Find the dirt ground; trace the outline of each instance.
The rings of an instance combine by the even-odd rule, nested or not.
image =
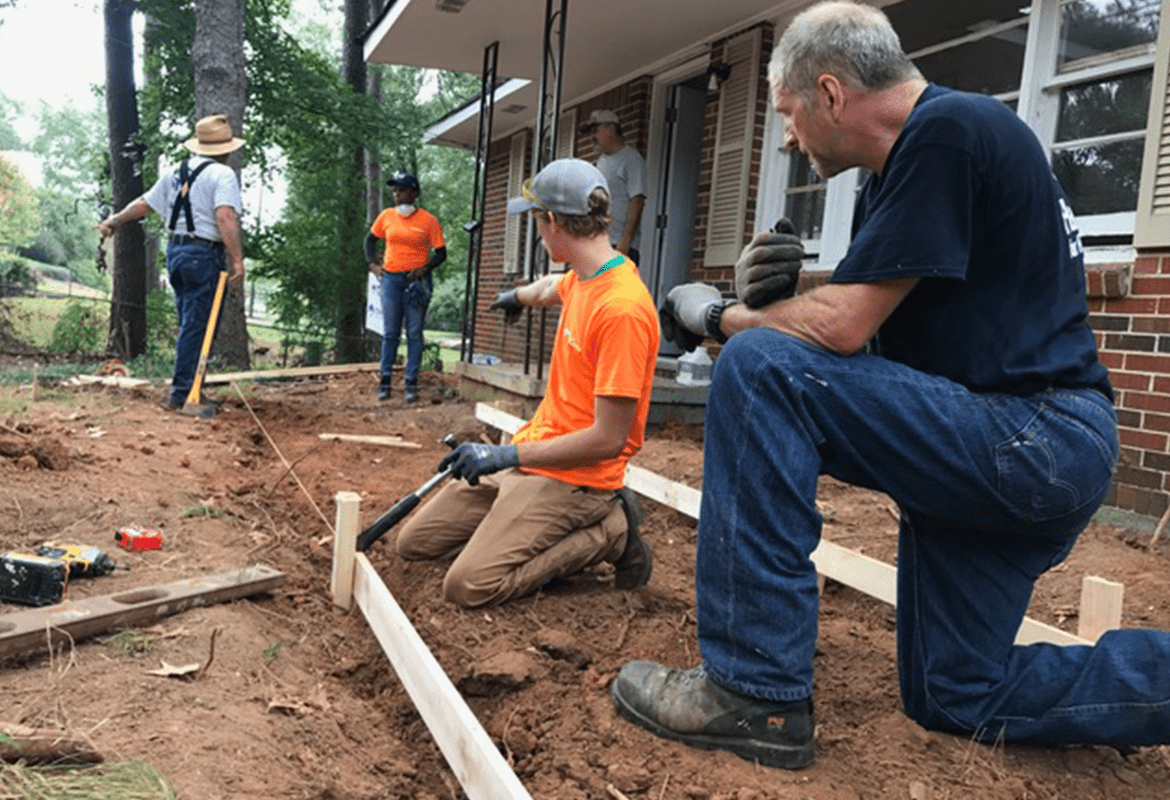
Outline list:
[[[424,374],[422,404],[406,407],[398,390],[390,403],[377,403],[370,374],[260,383],[217,391],[225,402],[215,419],[201,420],[165,411],[155,404],[163,388],[129,391],[105,387],[21,389],[0,411],[0,547],[27,550],[49,540],[101,545],[130,570],[70,583],[69,598],[102,595],[261,562],[286,573],[288,581],[269,594],[167,616],[133,636],[103,635],[0,662],[5,700],[0,722],[59,728],[87,737],[110,759],[144,759],[160,769],[185,800],[371,800],[382,798],[453,800],[464,796],[360,612],[340,613],[329,601],[331,531],[337,491],[359,492],[363,526],[433,474],[447,432],[470,438],[489,433],[445,374]],[[405,563],[392,554],[392,532],[369,553],[384,580],[534,799],[609,800],[608,784],[632,800],[895,800],[1165,799],[1170,781],[1170,748],[1152,748],[1124,754],[1110,748],[989,747],[922,730],[901,715],[897,693],[893,608],[831,581],[823,595],[816,679],[819,755],[814,765],[797,773],[759,767],[729,754],[704,752],[659,739],[615,716],[607,689],[618,668],[639,657],[688,666],[696,662],[693,567],[696,525],[675,511],[646,501],[645,536],[655,549],[655,570],[648,588],[629,594],[614,592],[604,571],[587,574],[501,608],[463,611],[441,599],[442,563]],[[1165,548],[1147,549],[1149,532],[1095,525],[1084,535],[1066,564],[1040,581],[1030,615],[1074,632],[1082,576],[1092,574],[1125,583],[1124,626],[1170,627],[1170,575]],[[819,496],[828,539],[892,562],[897,527],[890,499],[826,480]],[[701,428],[674,426],[654,432],[634,463],[693,486],[701,484]],[[165,531],[164,549],[128,554],[115,546],[114,530],[135,523]],[[399,435],[422,446],[416,450],[320,439],[320,433]],[[208,661],[214,635],[214,658],[198,680],[150,675],[149,669]],[[24,609],[0,603],[0,614]]]

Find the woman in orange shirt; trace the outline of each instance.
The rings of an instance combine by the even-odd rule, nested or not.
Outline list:
[[[407,341],[407,357],[405,369],[405,401],[412,404],[418,400],[418,373],[421,365],[425,316],[433,289],[432,272],[446,259],[446,248],[440,224],[432,214],[415,205],[420,189],[417,177],[400,170],[387,182],[393,193],[395,206],[384,210],[375,221],[365,239],[364,248],[370,271],[380,278],[383,324],[380,382],[377,395],[379,400],[389,400],[391,393],[392,368],[396,359],[404,321]],[[385,241],[383,260],[379,263],[376,256],[376,242],[379,238]]]

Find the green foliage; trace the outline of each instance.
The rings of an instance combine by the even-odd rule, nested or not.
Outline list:
[[[21,104],[0,93],[0,150],[20,150],[24,149],[23,143],[10,121],[19,118],[21,114]],[[0,9],[5,4],[0,1]]]
[[[92,353],[97,352],[105,334],[106,319],[98,311],[92,302],[71,302],[54,327],[49,349],[55,352],[69,354]]]
[[[35,191],[27,182],[14,164],[0,157],[0,246],[16,247],[26,245],[34,240],[39,223],[39,215]]]
[[[461,331],[464,309],[464,300],[466,287],[464,274],[454,274],[436,281],[427,313],[427,324],[429,328],[443,331],[456,332]]]
[[[13,254],[0,252],[0,297],[31,295],[35,293],[36,281],[24,259]]]
[[[142,654],[154,649],[158,646],[158,640],[141,631],[130,629],[126,629],[105,640],[111,647],[124,653],[134,655]]]
[[[286,643],[281,641],[277,641],[263,651],[263,658],[266,663],[272,663],[277,657],[286,647]]]

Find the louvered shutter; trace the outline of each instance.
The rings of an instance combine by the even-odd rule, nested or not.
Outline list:
[[[1141,180],[1135,226],[1134,245],[1140,248],[1170,247],[1170,80],[1168,76],[1168,61],[1170,57],[1170,0],[1163,0],[1159,34],[1157,42]]]
[[[519,196],[526,176],[527,163],[525,158],[528,134],[525,130],[511,136],[508,185],[506,197],[510,198]],[[505,275],[514,275],[520,272],[522,245],[520,239],[521,215],[507,214],[505,218],[503,271]]]
[[[720,89],[704,262],[705,266],[729,265],[735,262],[745,242],[745,228],[757,95],[759,83],[759,64],[762,34],[758,28],[731,40],[724,47],[724,62],[731,65],[731,73]]]
[[[556,159],[573,157],[575,150],[577,121],[577,109],[573,108],[563,113],[558,122],[558,139],[556,147]]]

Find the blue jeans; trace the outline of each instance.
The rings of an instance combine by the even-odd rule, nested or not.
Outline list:
[[[168,279],[175,292],[175,306],[179,322],[174,369],[171,391],[171,403],[181,405],[186,399],[192,386],[209,320],[219,273],[226,269],[225,252],[222,247],[213,248],[201,243],[191,242],[180,244],[170,243],[167,248]]]
[[[383,272],[380,284],[383,313],[383,329],[381,359],[381,375],[390,376],[396,359],[403,326],[405,322],[407,345],[407,355],[405,371],[405,383],[416,383],[421,363],[424,340],[423,333],[426,313],[433,289],[433,279],[431,275],[415,280],[408,279],[406,272]]]
[[[1118,449],[1114,407],[1094,389],[1055,389],[1030,397],[973,393],[958,384],[871,355],[837,356],[770,329],[737,333],[724,348],[716,364],[706,412],[704,477],[697,554],[698,633],[704,662],[716,682],[748,696],[791,702],[811,696],[818,616],[817,580],[810,555],[820,541],[821,519],[814,502],[820,473],[890,495],[901,507],[897,600],[898,667],[905,713],[924,726],[986,741],[1000,738],[1037,744],[1094,743],[1145,745],[1170,742],[1170,632],[1146,630],[1109,631],[1094,646],[1014,645],[1036,578],[1065,557],[1106,493]]]

